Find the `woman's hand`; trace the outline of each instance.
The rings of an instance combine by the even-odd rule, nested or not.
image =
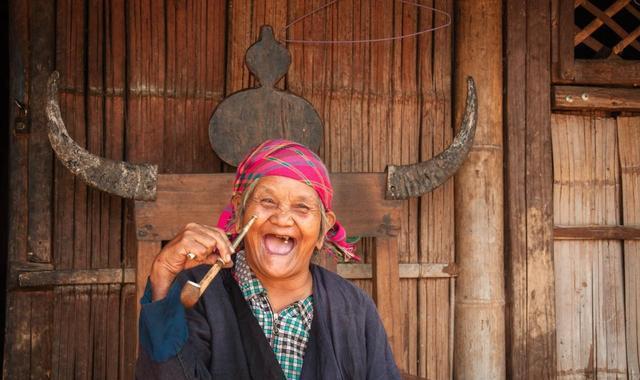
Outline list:
[[[153,291],[152,297],[153,301],[164,298],[176,276],[182,271],[203,264],[214,264],[218,257],[222,257],[226,267],[230,267],[234,264],[231,259],[233,252],[230,242],[225,232],[219,228],[189,222],[182,231],[159,252],[155,259],[151,270],[150,279]]]

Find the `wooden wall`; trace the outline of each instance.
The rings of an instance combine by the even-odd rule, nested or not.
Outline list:
[[[10,2],[12,68],[11,95],[30,107],[29,131],[13,131],[11,138],[11,215],[7,335],[4,362],[5,378],[131,378],[134,364],[135,294],[131,274],[135,264],[131,203],[90,189],[70,175],[54,158],[47,144],[43,91],[48,73],[55,68],[61,72],[60,104],[70,136],[93,153],[115,159],[159,164],[162,173],[216,172],[225,169],[209,147],[207,132],[209,115],[222,97],[254,83],[242,61],[247,47],[256,39],[261,24],[271,24],[277,33],[289,21],[325,2],[296,0],[165,1],[139,0],[32,0]],[[332,172],[382,171],[387,164],[412,163],[432,157],[448,145],[452,138],[451,81],[453,27],[417,37],[386,43],[334,45],[289,45],[293,60],[289,75],[280,85],[311,100],[326,124],[321,154]],[[396,361],[409,372],[436,380],[449,377],[449,279],[406,278],[402,280],[403,331],[405,351]],[[291,38],[346,40],[385,37],[418,31],[445,22],[443,17],[402,3],[384,0],[343,1],[291,28]],[[432,193],[406,203],[403,220],[400,255],[401,263],[450,263],[454,262],[453,185],[452,180]],[[19,273],[53,271],[54,276],[37,287],[18,286]],[[428,3],[453,14],[452,1],[436,0]],[[367,263],[370,241],[360,244]],[[358,280],[358,285],[370,292],[370,280]]]

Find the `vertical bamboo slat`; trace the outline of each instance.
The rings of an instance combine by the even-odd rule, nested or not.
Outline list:
[[[587,377],[626,378],[625,336],[622,261],[621,244],[616,241],[555,241],[556,315],[558,366],[557,377],[575,379]],[[557,225],[617,225],[620,219],[618,154],[616,143],[616,127],[614,119],[586,116],[552,115],[552,134],[554,165],[554,220]]]
[[[626,225],[640,225],[640,150],[638,150],[638,142],[640,142],[640,117],[617,117],[617,128],[621,171],[622,193],[622,223]],[[629,379],[640,380],[640,242],[636,240],[624,241],[624,271],[626,342],[628,373]]]
[[[423,161],[435,156],[450,144],[454,131],[452,124],[452,42],[454,33],[452,24],[450,27],[421,35],[418,39],[417,62],[420,103],[420,129],[417,137],[420,141],[419,152],[413,159]],[[451,349],[449,335],[452,328],[448,311],[450,308],[449,281],[444,279],[419,279],[418,285],[416,314],[418,318],[418,350],[416,354],[418,363],[418,376],[437,379],[451,378],[450,357]],[[430,193],[420,197],[417,213],[419,218],[417,236],[419,240],[419,253],[418,261],[422,263],[449,263],[455,261],[454,242],[454,181],[450,180]],[[437,13],[433,14],[426,10],[420,10],[418,29],[420,30],[444,24],[447,20],[444,15]],[[437,0],[426,4],[454,15],[454,2]]]
[[[460,271],[456,283],[455,336],[455,379],[505,379],[503,223],[502,88],[502,1],[487,1],[459,2],[456,17],[456,55],[455,59],[456,97],[456,126],[460,122],[463,109],[466,77],[473,76],[478,88],[478,118],[474,144],[467,159],[455,176],[455,202],[456,256]],[[482,65],[477,64],[478,57],[482,57]]]

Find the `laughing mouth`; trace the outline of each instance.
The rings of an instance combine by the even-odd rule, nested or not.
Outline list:
[[[295,248],[296,242],[294,238],[287,235],[270,234],[266,234],[263,238],[263,242],[264,246],[269,253],[277,255],[286,255],[290,253]]]

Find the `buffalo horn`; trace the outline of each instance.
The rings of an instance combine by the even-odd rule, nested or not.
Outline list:
[[[465,159],[473,143],[477,119],[477,98],[474,80],[470,76],[467,80],[467,99],[461,129],[449,147],[432,159],[415,164],[395,166],[390,164],[387,168],[387,184],[386,199],[405,199],[409,197],[416,197],[431,191],[443,183],[456,172]]]
[[[133,164],[121,161],[112,160],[94,155],[78,145],[69,135],[63,122],[57,98],[59,73],[55,71],[51,75],[48,82],[48,102],[47,106],[48,126],[48,134],[51,145],[58,158],[68,170],[91,186],[108,193],[125,198],[148,201],[156,199],[157,177],[158,169],[156,165],[148,164]]]

